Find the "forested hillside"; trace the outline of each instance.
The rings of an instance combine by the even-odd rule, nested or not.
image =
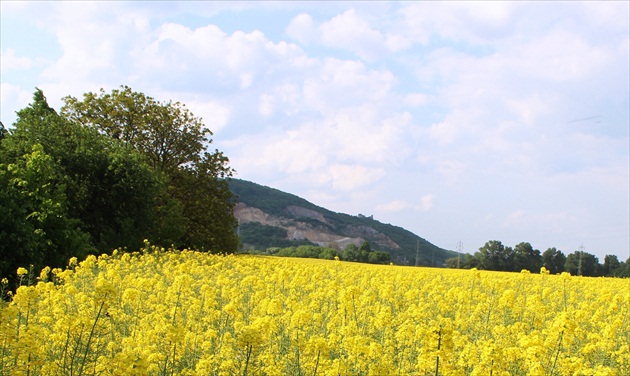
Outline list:
[[[370,217],[360,215],[356,216],[335,212],[318,206],[300,197],[248,181],[233,178],[230,182],[230,187],[242,208],[237,207],[236,216],[240,223],[240,240],[248,246],[263,250],[269,246],[282,247],[312,243],[322,246],[337,246],[341,249],[350,244],[360,246],[363,241],[368,241],[372,248],[388,252],[396,263],[410,265],[429,265],[442,266],[447,258],[457,256],[455,252],[446,250],[436,246],[409,231],[397,226],[380,222]],[[261,213],[255,213],[252,208],[258,209]]]

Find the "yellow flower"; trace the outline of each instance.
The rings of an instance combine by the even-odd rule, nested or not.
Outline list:
[[[51,272],[51,268],[47,266],[40,272],[39,280],[44,282],[48,280],[49,273]]]
[[[120,257],[91,257],[69,269],[52,271],[58,284],[44,283],[18,289],[11,303],[0,303],[0,368],[8,374],[53,374],[79,373],[79,368],[109,375],[158,374],[303,374],[336,375],[432,374],[455,375],[521,374],[538,375],[548,373],[601,375],[630,374],[626,313],[630,310],[627,280],[547,275],[542,279],[526,274],[447,269],[391,267],[333,261],[235,255],[216,255],[192,251],[163,251],[153,246],[150,252],[121,253]]]

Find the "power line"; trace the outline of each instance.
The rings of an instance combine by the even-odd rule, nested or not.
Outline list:
[[[418,266],[419,260],[419,238],[417,241],[416,253],[415,266]]]
[[[578,267],[578,276],[581,276],[582,274],[582,256],[584,252],[584,247],[582,243],[581,245],[578,249],[579,256]]]

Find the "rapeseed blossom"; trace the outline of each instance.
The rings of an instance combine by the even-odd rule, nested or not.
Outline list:
[[[630,375],[630,280],[550,275],[545,269],[540,274],[453,270],[372,265],[323,260],[292,259],[254,256],[215,255],[191,251],[165,251],[147,244],[144,252],[91,256],[80,262],[74,258],[67,269],[44,269],[35,285],[19,287],[10,303],[0,305],[0,374],[21,375],[97,374],[102,375],[284,375],[293,374],[328,375]]]

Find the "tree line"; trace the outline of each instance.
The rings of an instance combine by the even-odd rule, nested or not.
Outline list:
[[[13,277],[18,266],[31,266],[36,270],[44,266],[64,267],[72,255],[81,258],[90,254],[105,253],[117,248],[140,249],[145,238],[158,246],[203,249],[214,252],[231,253],[238,249],[237,222],[233,214],[234,199],[227,182],[234,172],[228,165],[229,160],[221,151],[209,149],[212,132],[180,102],[161,102],[125,86],[111,92],[87,93],[80,99],[69,96],[64,98],[60,113],[50,107],[42,91],[36,90],[31,104],[17,112],[17,120],[9,130],[0,123],[0,277]]]
[[[596,256],[581,250],[566,255],[561,251],[555,248],[549,248],[542,253],[538,250],[533,248],[529,242],[522,242],[513,247],[506,246],[496,240],[487,241],[476,253],[447,259],[446,266],[450,268],[475,268],[489,270],[519,272],[523,270],[528,270],[535,273],[540,271],[541,267],[545,267],[552,274],[567,272],[573,275],[592,276],[630,277],[630,257],[624,262],[619,260],[616,255],[605,255],[603,265]]]
[[[359,246],[351,243],[341,250],[331,247],[327,247],[315,245],[304,245],[284,247],[269,247],[264,252],[256,251],[249,251],[253,253],[271,255],[282,257],[289,257],[312,258],[326,259],[330,260],[337,259],[344,261],[368,263],[375,264],[389,264],[392,258],[388,252],[373,250],[369,242],[365,241]]]

